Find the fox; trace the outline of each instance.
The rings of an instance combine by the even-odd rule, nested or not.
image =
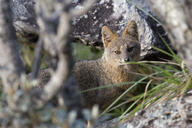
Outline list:
[[[79,90],[81,91],[93,88],[97,88],[106,85],[117,84],[129,82],[134,81],[136,76],[135,73],[137,72],[138,64],[128,64],[128,62],[133,61],[139,61],[140,57],[141,48],[140,43],[138,39],[138,34],[137,25],[135,21],[131,20],[125,28],[120,36],[108,27],[104,25],[101,30],[102,40],[104,47],[104,52],[101,58],[94,60],[86,60],[80,61],[75,63],[73,70],[73,74],[78,85]],[[108,88],[98,89],[81,93],[83,101],[85,107],[90,108],[94,105],[97,104],[102,111],[108,106],[127,89],[131,86],[128,83],[123,85],[113,86]]]
[[[123,83],[130,82],[135,80],[137,70],[138,66],[137,64],[128,64],[128,62],[133,61],[139,61],[141,49],[139,40],[138,39],[138,34],[136,21],[132,20],[128,24],[120,36],[108,27],[103,25],[101,32],[103,45],[104,45],[104,53],[99,59],[95,60],[83,60],[75,63],[72,72],[72,76],[74,77],[80,91],[82,91],[93,88],[97,88],[101,87],[105,85],[111,85],[115,84],[118,86],[107,87],[109,88],[98,89],[81,93],[81,95],[83,102],[83,106],[87,108],[92,108],[93,105],[98,104],[100,110],[104,110],[108,106],[119,96],[127,89],[130,87],[130,84],[120,84]],[[40,71],[38,77],[40,80],[40,86],[45,85],[49,80],[51,75],[49,69],[45,69]]]

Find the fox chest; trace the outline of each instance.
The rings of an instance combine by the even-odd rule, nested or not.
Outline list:
[[[100,80],[103,81],[103,84],[117,84],[119,83],[132,81],[134,79],[135,75],[134,73],[136,72],[136,67],[135,67],[131,69],[130,68],[122,69],[119,68],[115,69],[111,68],[107,70],[104,74],[106,75],[102,77],[106,79],[104,79]]]

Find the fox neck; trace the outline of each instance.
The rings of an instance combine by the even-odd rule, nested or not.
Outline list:
[[[130,81],[134,80],[134,74],[132,73],[136,72],[137,68],[137,65],[127,65],[129,64],[123,65],[117,65],[112,63],[104,57],[102,57],[101,60],[102,64],[101,62],[102,65],[101,65],[103,68],[103,70],[106,76],[108,76],[108,80],[109,78],[111,82],[111,84],[121,83]],[[109,82],[108,84],[110,84]]]

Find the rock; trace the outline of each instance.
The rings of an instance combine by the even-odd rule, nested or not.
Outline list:
[[[145,110],[143,110],[135,114],[132,118],[122,121],[118,121],[118,118],[108,121],[105,122],[101,124],[98,124],[95,128],[142,128],[192,128],[192,92],[188,92],[185,96],[176,98],[151,106]]]
[[[141,59],[152,60],[156,60],[160,58],[168,58],[168,56],[156,50],[154,50],[152,46],[157,47],[164,50],[169,52],[169,51],[159,36],[160,34],[164,40],[170,45],[170,42],[168,38],[166,33],[160,23],[159,23],[150,16],[152,13],[148,3],[144,0],[130,0],[134,2],[130,2],[127,2],[127,0],[119,0],[121,1],[113,0],[98,0],[96,4],[94,5],[92,9],[85,14],[79,17],[73,19],[72,24],[72,37],[79,39],[85,44],[87,44],[95,46],[102,46],[101,39],[101,29],[104,25],[108,26],[115,31],[119,33],[118,34],[122,32],[124,28],[130,20],[134,20],[136,21],[138,25],[139,39],[141,43],[141,48],[142,50],[141,55]],[[84,8],[80,5],[77,0],[76,2],[74,2],[76,8]],[[133,3],[137,5],[141,7],[138,7],[132,4]],[[139,8],[142,8],[142,10],[140,9]],[[171,46],[170,47],[173,49]]]
[[[13,15],[13,24],[15,28],[17,36],[23,41],[23,40],[29,42],[36,42],[38,40],[39,28],[36,21],[36,17],[34,7],[35,3],[34,0],[12,0],[10,1],[10,5]]]
[[[152,13],[148,3],[146,1],[148,0],[129,0],[129,2],[126,0],[119,0],[121,1],[113,0],[98,0],[91,10],[86,13],[86,14],[79,17],[73,19],[72,24],[72,37],[75,41],[77,39],[82,41],[84,44],[89,45],[95,46],[102,47],[101,36],[101,30],[102,26],[107,25],[116,32],[121,33],[124,28],[130,20],[134,20],[138,23],[139,38],[141,45],[142,52],[141,53],[141,59],[148,60],[159,60],[159,58],[163,58],[167,59],[170,57],[168,56],[154,49],[153,50],[153,46],[164,50],[168,52],[169,51],[159,36],[160,34],[164,40],[168,43],[173,50],[174,50],[171,45],[166,33],[160,23],[159,23],[151,17]],[[34,9],[35,4],[34,0],[11,0],[11,8],[13,12],[14,20],[14,24],[17,34],[20,37],[30,42],[36,42],[38,38],[39,30],[36,20],[36,17]],[[83,8],[79,3],[84,0],[74,0],[71,7],[78,8]],[[133,1],[137,6],[133,5]]]

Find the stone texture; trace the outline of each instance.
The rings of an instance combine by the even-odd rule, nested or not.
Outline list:
[[[150,60],[156,60],[160,58],[169,58],[160,52],[153,49],[152,46],[157,47],[166,51],[168,51],[167,47],[164,44],[159,36],[159,33],[168,44],[171,44],[164,30],[160,24],[147,14],[152,14],[151,10],[148,3],[144,0],[123,0],[117,1],[119,0],[98,0],[91,10],[84,15],[77,17],[72,20],[72,35],[71,35],[74,40],[81,40],[84,44],[88,45],[97,46],[102,48],[101,35],[101,29],[104,25],[108,26],[116,32],[121,33],[124,28],[130,20],[134,20],[138,23],[139,38],[141,45],[142,52],[141,53],[141,59]],[[11,0],[11,7],[13,12],[14,18],[14,24],[17,34],[20,37],[26,39],[31,42],[35,42],[38,38],[38,33],[39,29],[37,23],[36,23],[34,7],[35,3],[34,0]],[[79,3],[84,0],[73,0],[72,6],[69,7],[78,8],[83,8]]]
[[[36,42],[38,38],[39,28],[36,21],[36,17],[34,7],[35,3],[34,0],[12,0],[10,1],[10,5],[13,15],[13,24],[15,28],[16,32],[16,33],[21,40],[32,42]]]
[[[125,0],[118,1],[116,0],[99,0],[87,14],[81,16],[73,19],[72,24],[72,31],[73,29],[72,37],[76,37],[74,38],[79,39],[85,44],[87,44],[95,46],[102,46],[101,39],[101,29],[104,25],[108,26],[115,31],[119,33],[118,34],[122,32],[124,28],[130,20],[134,20],[137,22],[139,35],[139,39],[141,43],[141,47],[142,51],[141,54],[143,60],[143,58],[147,59],[152,60],[159,58],[157,57],[167,58],[167,56],[161,54],[160,52],[153,49],[152,46],[154,46],[162,49],[168,51],[166,46],[164,44],[159,36],[159,33],[168,44],[170,44],[170,42],[164,30],[160,24],[148,15],[148,13],[151,14],[151,10],[146,0],[138,0],[134,1],[135,6],[132,1],[128,2]],[[74,4],[75,8],[83,8],[82,6],[78,4],[78,1],[74,2]]]
[[[108,121],[107,121],[101,124],[99,124],[94,128],[191,128],[192,126],[192,92],[188,92],[185,96],[172,99],[172,100],[167,101],[157,104],[153,105],[150,107],[137,113],[130,119],[122,121],[122,122],[117,119],[118,118]]]

